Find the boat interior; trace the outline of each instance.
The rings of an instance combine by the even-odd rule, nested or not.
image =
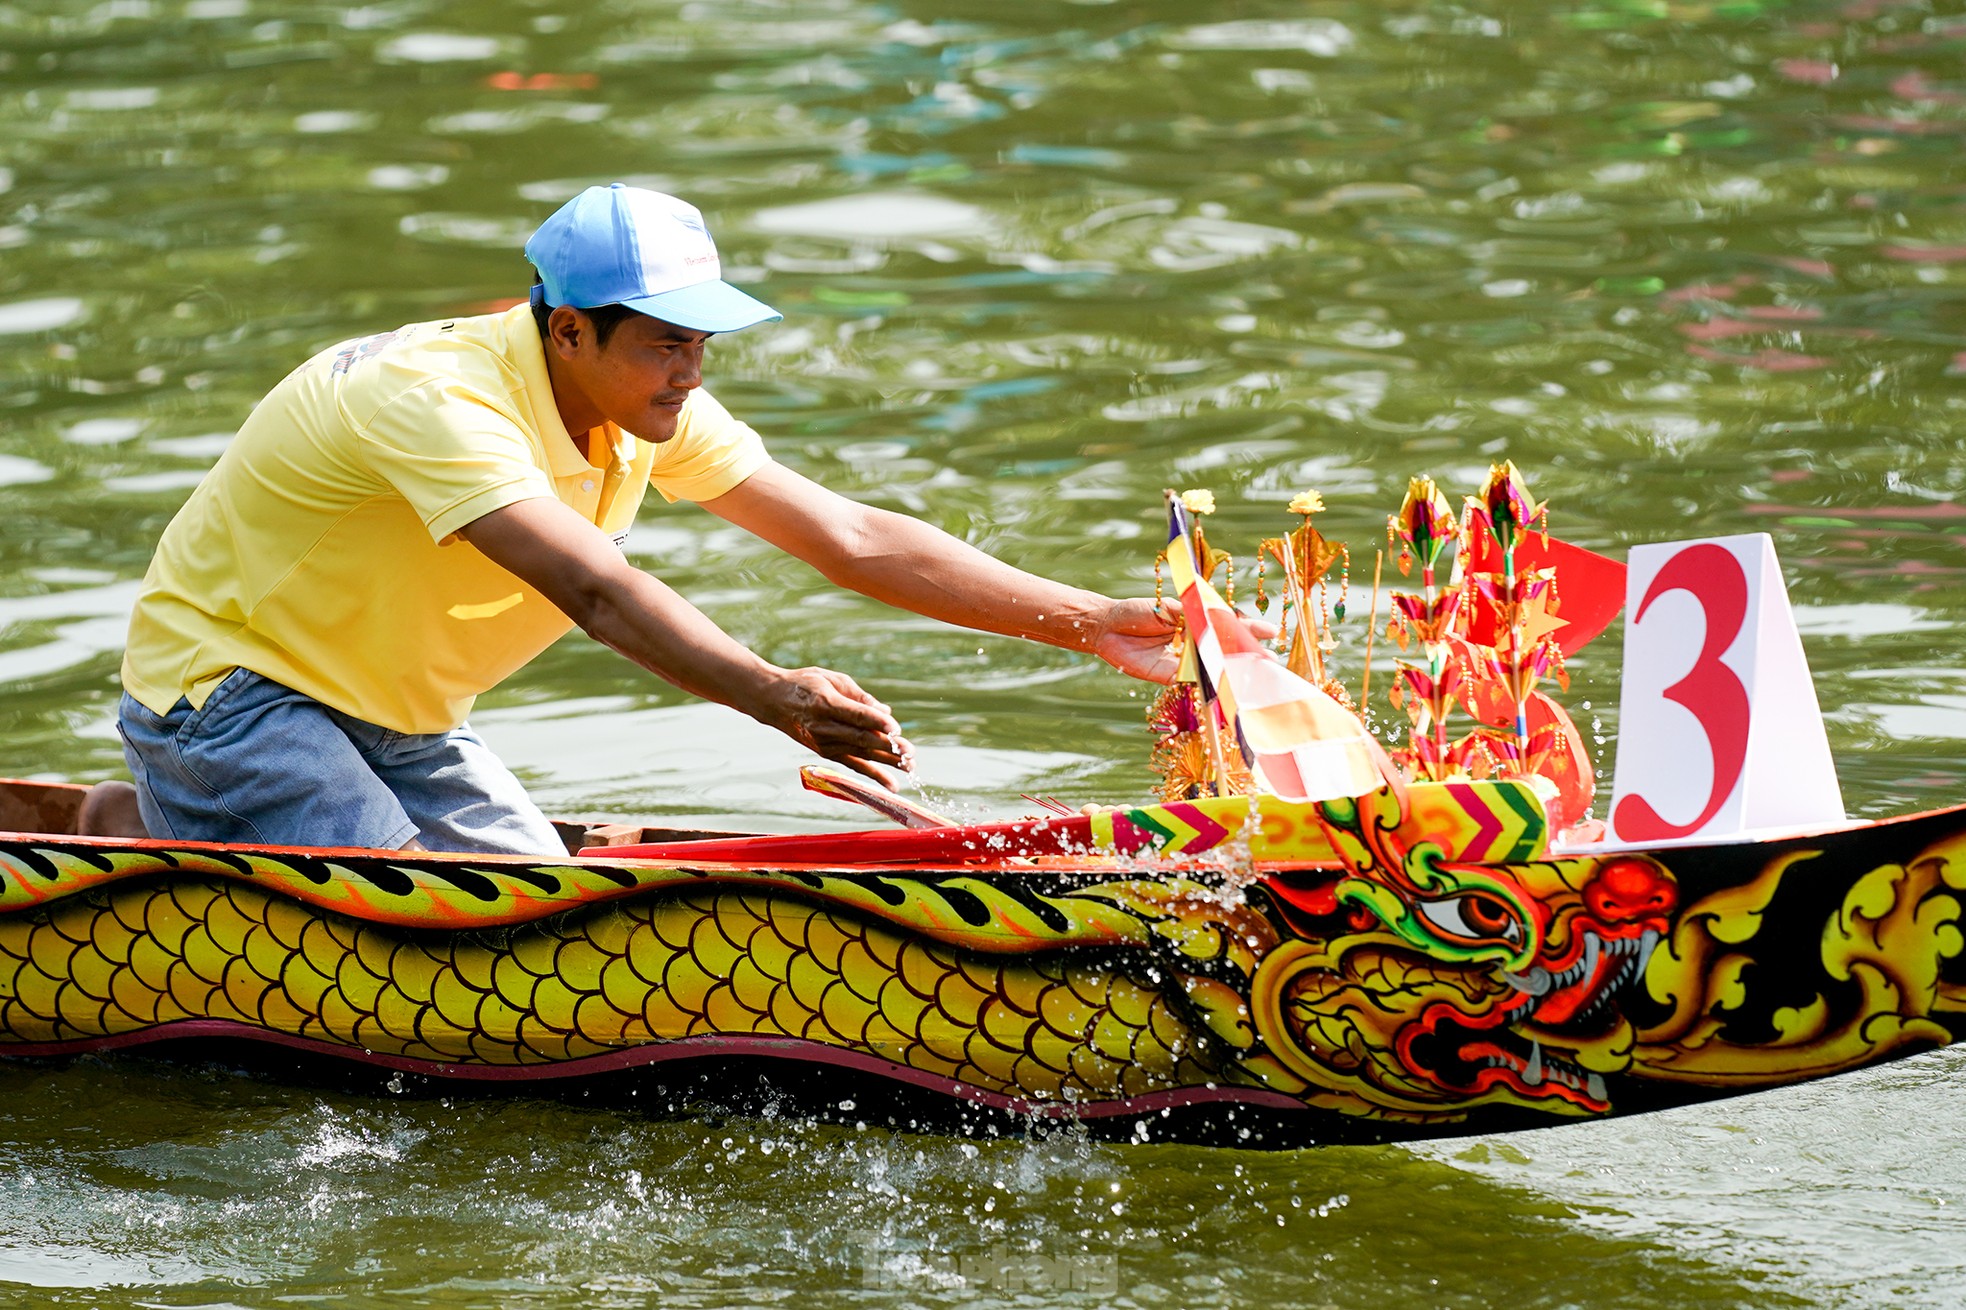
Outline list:
[[[139,836],[128,828],[127,817],[119,824],[118,812],[134,806],[134,792],[128,783],[78,784],[0,778],[0,832],[53,836]],[[571,856],[608,848],[749,837],[756,834],[631,823],[553,819],[553,823]]]

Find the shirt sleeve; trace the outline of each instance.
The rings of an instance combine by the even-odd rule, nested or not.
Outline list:
[[[525,500],[555,495],[551,479],[535,458],[534,442],[516,420],[470,389],[452,380],[415,386],[380,406],[369,420],[357,428],[359,448],[370,469],[404,497],[438,545],[447,544],[459,529],[495,510]]]
[[[693,390],[679,418],[676,436],[658,446],[649,473],[651,485],[671,503],[683,499],[700,502],[724,495],[771,461],[760,436],[748,425],[736,419],[704,389]]]

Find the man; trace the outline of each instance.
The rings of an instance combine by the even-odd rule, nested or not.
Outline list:
[[[931,618],[1093,652],[1127,673],[1164,681],[1172,672],[1170,616],[1147,600],[1118,601],[1022,573],[919,521],[846,500],[771,460],[758,437],[700,387],[707,340],[780,315],[721,279],[719,257],[696,209],[671,197],[618,184],[587,189],[546,221],[525,247],[538,278],[531,304],[501,314],[418,324],[330,348],[301,365],[266,397],[163,535],[132,617],[119,722],[144,824],[154,836],[217,841],[544,854],[560,850],[553,829],[465,721],[473,700],[575,626],[683,690],[736,708],[829,758],[885,783],[882,767],[909,767],[909,749],[888,709],[838,671],[778,668],[741,646],[660,581],[628,565],[620,549],[647,487],[702,507],[808,562],[832,581]]]

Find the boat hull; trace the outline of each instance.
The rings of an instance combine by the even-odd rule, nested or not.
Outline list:
[[[1507,845],[1537,858],[1495,860],[1492,833],[1443,847],[1403,827],[1413,799],[1384,795],[1316,808],[1323,860],[1265,860],[1214,852],[993,854],[987,862],[911,868],[690,860],[691,842],[543,862],[383,852],[262,850],[20,834],[0,837],[0,1054],[43,1059],[187,1038],[238,1038],[435,1078],[515,1085],[744,1059],[908,1085],[956,1104],[1040,1119],[1073,1119],[1277,1147],[1507,1131],[1648,1110],[1833,1074],[1966,1038],[1960,902],[1966,898],[1966,809],[1778,841],[1551,858],[1537,841]],[[1103,831],[1168,833],[1163,848],[1187,841],[1163,806],[1110,815]]]

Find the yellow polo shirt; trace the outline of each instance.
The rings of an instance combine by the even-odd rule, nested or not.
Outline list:
[[[607,424],[576,448],[557,413],[541,343],[528,305],[504,313],[416,324],[331,347],[301,365],[269,393],[164,532],[136,603],[121,677],[128,694],[160,715],[184,698],[197,708],[232,668],[245,667],[363,720],[406,733],[441,732],[463,724],[475,697],[535,657],[573,625],[548,600],[454,534],[492,510],[530,498],[555,496],[622,543],[650,484],[668,499],[706,500],[729,491],[769,461],[759,437],[700,388],[690,394],[670,441],[650,444]]]

